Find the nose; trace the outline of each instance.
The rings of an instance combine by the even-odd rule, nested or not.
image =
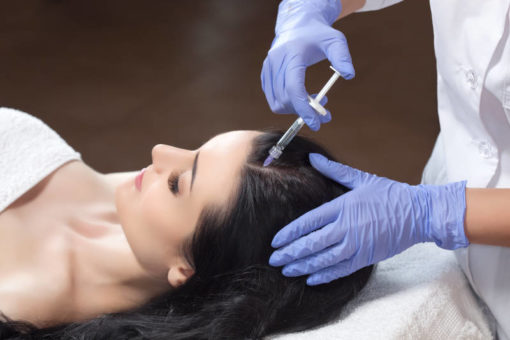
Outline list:
[[[163,144],[158,144],[153,147],[151,154],[152,154],[152,160],[154,171],[159,172],[164,172],[170,169],[178,167],[184,167],[187,163],[192,162],[192,151],[178,148],[171,146]]]

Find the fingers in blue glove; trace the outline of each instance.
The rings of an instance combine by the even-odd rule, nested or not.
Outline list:
[[[327,104],[328,100],[327,96],[324,96],[320,101],[319,103],[323,106],[325,106]],[[313,94],[310,96],[314,99],[316,98],[318,94]]]
[[[368,184],[377,177],[376,176],[337,162],[331,161],[320,154],[316,153],[310,153],[309,158],[310,162],[313,167],[325,176],[351,189]]]
[[[320,251],[332,245],[342,241],[347,232],[347,228],[343,228],[331,223],[321,229],[311,232],[311,233],[296,240],[284,247],[274,252],[273,253],[270,258],[270,264],[276,266],[285,265],[293,261],[303,258]],[[315,212],[316,214],[315,218],[316,222],[320,222],[320,212]]]
[[[331,114],[329,110],[326,110],[327,113],[324,116],[320,114],[318,114],[318,117],[321,123],[326,123],[330,121],[331,121]],[[327,96],[324,96],[320,101],[319,103],[324,107],[327,104],[328,100]],[[313,94],[310,96],[314,99],[316,98],[318,94]]]
[[[311,130],[315,131],[319,130],[321,122],[319,118],[320,115],[308,104],[308,94],[305,88],[305,77],[306,65],[302,62],[298,56],[290,61],[285,74],[286,89],[292,105],[300,117],[302,117]]]
[[[333,201],[325,203],[318,207],[302,215],[281,229],[275,236],[271,244],[273,248],[279,248],[286,245],[302,236],[333,222],[337,218],[338,214]]]
[[[262,88],[272,111],[276,113],[296,113],[300,114],[309,126],[314,129],[318,129],[321,123],[328,123],[331,119],[331,114],[326,109],[327,113],[324,117],[316,112],[308,103],[308,95],[303,85],[301,90],[304,94],[306,104],[305,109],[297,109],[296,105],[302,108],[303,104],[294,104],[298,101],[291,101],[289,104],[293,107],[283,105],[277,98],[288,98],[292,95],[286,86],[289,82],[286,82],[286,77],[276,76],[275,78],[273,72],[284,72],[289,66],[288,58],[283,58],[282,63],[278,68],[278,70],[273,69],[275,65],[271,65],[271,59],[268,57],[264,60],[261,77]],[[320,102],[323,107],[327,102],[327,97],[323,97]],[[306,116],[301,115],[304,110],[306,112]],[[314,98],[318,95],[315,94],[310,96]],[[274,77],[276,84],[271,81]]]
[[[275,112],[276,106],[277,108],[276,102],[273,85],[271,87],[271,69],[269,64],[270,62],[267,56],[264,60],[261,75],[260,74],[262,89],[264,93],[271,110]]]
[[[352,62],[352,60],[345,35],[341,32],[337,30],[337,36],[328,38],[321,42],[320,46],[323,52],[334,68],[339,71],[342,77],[347,80],[352,79],[355,75],[355,71]]]
[[[272,70],[269,58],[266,58],[264,61],[263,68],[261,73],[261,77],[262,87],[267,100],[272,111],[276,113],[295,113],[293,109],[286,107],[276,99],[277,97],[275,90],[275,88],[271,85],[274,84],[270,81],[272,77]],[[306,103],[309,107],[306,111],[314,111],[313,115],[311,119],[305,118],[305,122],[312,124],[313,127],[317,129],[319,128],[321,123],[328,123],[331,119],[331,113],[327,110],[327,114],[323,116],[317,113],[311,108],[308,103],[308,99],[306,99]],[[321,99],[320,104],[324,107],[329,99],[326,96]],[[318,94],[314,94],[310,97],[315,98]],[[282,83],[277,86],[284,86]],[[317,119],[319,123],[314,123]]]
[[[281,99],[282,97],[277,91],[273,82],[273,66],[275,66],[271,64],[271,60],[268,55],[264,60],[261,74],[261,78],[262,88],[268,102],[271,110],[276,113],[291,113],[288,108],[287,108],[277,99],[279,94]],[[282,65],[279,69],[281,70],[286,65]]]
[[[321,270],[315,273],[307,278],[307,284],[312,286],[321,284],[328,283],[336,279],[347,276],[353,273],[357,269],[353,269],[353,264],[352,262],[354,258],[346,260]]]
[[[302,259],[293,262],[285,266],[282,271],[283,275],[292,277],[315,273],[323,269],[337,264],[340,262],[352,257],[356,251],[354,243],[345,238],[343,241],[321,251]]]

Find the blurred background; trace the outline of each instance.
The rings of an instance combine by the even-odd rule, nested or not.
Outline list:
[[[149,1],[133,0],[28,0],[0,2],[0,106],[16,108],[39,117],[54,129],[81,154],[85,163],[103,173],[141,169],[152,161],[150,155],[153,144],[164,143],[193,150],[218,133],[240,129],[288,128],[297,116],[272,114],[260,86],[261,66],[274,35],[274,28],[279,0],[188,0],[184,1],[154,0]],[[301,132],[322,144],[346,164],[380,175],[415,184],[419,183],[422,170],[429,156],[439,129],[436,108],[436,79],[432,29],[428,1],[405,1],[380,11],[354,14],[333,25],[347,36],[357,76],[351,81],[339,80],[328,94],[328,107],[334,118],[316,133],[304,128]],[[306,84],[309,93],[316,93],[332,74],[326,61],[308,68]]]

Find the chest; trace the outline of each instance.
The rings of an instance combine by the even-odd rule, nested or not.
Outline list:
[[[76,218],[94,209],[97,201],[108,202],[108,192],[102,189],[94,175],[93,171],[81,162],[73,161],[64,165],[28,191],[0,214],[0,310],[13,319],[26,317],[28,314],[32,320],[45,319],[56,306],[62,307],[61,301],[69,297],[72,284],[70,279],[71,259],[69,253],[75,234],[69,227]]]

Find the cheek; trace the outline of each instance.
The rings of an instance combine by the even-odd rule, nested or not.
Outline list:
[[[143,223],[145,228],[156,236],[163,236],[164,232],[174,223],[174,219],[179,216],[174,212],[176,211],[174,202],[170,200],[166,192],[162,192],[158,187],[148,188],[148,189],[139,200],[138,205],[138,212],[137,210],[139,220]]]
[[[184,198],[177,198],[170,196],[167,191],[159,191],[155,190],[141,199],[140,206],[140,213],[144,222],[148,238],[152,239],[153,247],[159,248],[165,259],[173,260],[176,256],[181,256],[181,248],[185,241],[191,236],[194,231],[196,222],[196,214],[193,210],[193,204]]]
[[[140,264],[147,269],[156,272],[162,270],[162,256],[160,252],[161,247],[156,244],[158,237],[152,234],[151,221],[144,218],[146,215],[143,210],[141,193],[135,189],[135,190],[127,183],[123,183],[117,189],[115,193],[115,201],[118,217],[130,248]]]
[[[119,220],[127,240],[132,250],[136,256],[138,246],[137,242],[139,238],[137,225],[139,224],[137,217],[137,208],[135,202],[135,196],[126,183],[124,183],[118,186],[115,193],[115,203]]]
[[[185,212],[187,208],[181,206],[178,202],[156,192],[141,199],[140,206],[140,216],[147,234],[153,239],[155,243],[158,242],[169,247],[176,247],[181,239],[185,234],[187,217]]]
[[[138,222],[139,248],[140,257],[147,263],[168,263],[172,261],[180,255],[181,246],[190,233],[189,222],[190,218],[189,205],[186,200],[179,198],[173,197],[166,187],[154,185],[147,190],[136,204],[136,218]]]
[[[123,184],[116,190],[116,203],[118,215],[127,240],[135,256],[141,265],[147,269],[156,272],[163,270],[167,264],[180,255],[181,245],[193,232],[196,221],[195,214],[192,210],[189,203],[182,199],[171,197],[168,192],[156,186],[150,187],[142,194],[128,186]]]

